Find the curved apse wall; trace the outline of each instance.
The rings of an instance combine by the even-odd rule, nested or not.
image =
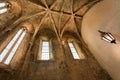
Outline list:
[[[107,71],[111,76],[114,80],[120,80],[120,0],[104,0],[102,1],[94,6],[94,7],[89,10],[83,18],[82,27],[82,36],[85,42],[90,50],[101,65],[103,68],[107,70]],[[101,41],[100,33],[97,31],[99,30],[107,32],[111,32],[115,37],[117,41],[117,44],[113,44],[106,42],[102,40]]]

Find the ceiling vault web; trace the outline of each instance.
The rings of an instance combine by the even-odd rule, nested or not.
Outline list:
[[[70,20],[71,18],[70,16],[65,23],[61,31],[61,36],[62,36],[65,29],[65,27]]]
[[[44,3],[47,9],[49,8],[47,4],[46,0],[44,0]]]
[[[59,31],[58,31],[59,32],[59,35],[61,34],[61,30],[60,28],[62,23],[61,23],[61,18],[62,18],[63,13],[61,13],[59,18],[58,27],[59,28]],[[61,36],[60,37],[61,37]]]
[[[74,12],[73,14],[74,9],[73,4],[74,6],[73,2],[74,0],[71,1],[72,9],[71,7],[72,11],[71,9],[72,13],[73,16]]]
[[[40,5],[33,3],[35,5],[45,10],[47,9],[41,5]],[[28,1],[28,3],[31,3],[31,1]]]
[[[40,12],[33,15],[25,16],[21,17],[18,19],[16,21],[3,31],[2,30],[1,35],[5,33],[6,31],[10,30],[19,24],[29,19],[34,17],[45,13],[45,11],[41,12]]]
[[[6,28],[6,30],[2,32],[1,33],[0,35],[4,34],[4,32],[9,30],[9,29],[13,28],[22,22],[26,21],[27,20],[35,20],[36,24],[38,24],[38,26],[34,26],[35,28],[35,32],[33,37],[35,37],[37,33],[41,28],[41,25],[43,26],[42,29],[44,26],[44,28],[49,26],[52,25],[51,29],[52,28],[53,28],[59,40],[61,40],[64,33],[64,31],[69,31],[76,32],[76,34],[80,35],[80,31],[78,30],[81,30],[77,28],[81,26],[76,25],[79,24],[78,21],[76,23],[76,19],[82,20],[83,17],[88,10],[95,4],[100,1],[102,0],[82,0],[85,2],[81,4],[78,4],[82,2],[81,0],[76,1],[74,0],[42,0],[34,1],[36,0],[31,0],[25,1],[25,0],[22,2],[21,0],[22,5],[26,5],[24,7],[22,6],[23,8],[22,13],[25,13],[25,10],[26,12],[26,15],[23,15],[12,24],[11,24],[9,28]],[[43,23],[48,22],[45,20],[50,20],[51,22],[50,24],[42,25]],[[33,9],[30,9],[26,11],[26,9],[26,7],[31,8]],[[41,21],[39,17],[43,18],[41,19]],[[31,5],[31,7],[28,6]],[[34,12],[35,11],[37,12]]]
[[[59,0],[56,0],[50,7],[51,10]]]
[[[79,40],[81,40],[80,34],[81,35],[80,31],[77,26],[75,22],[75,18],[73,18],[73,21],[77,32],[77,36],[79,37]]]
[[[58,31],[56,27],[55,22],[51,14],[50,12],[49,17],[53,25],[53,27],[57,36],[60,41],[61,41],[60,37],[58,33]]]
[[[90,2],[89,1],[84,4],[73,13],[75,14],[85,7],[88,7],[88,9],[85,11],[89,10],[89,7],[90,8],[95,4],[101,1],[102,0],[92,0],[94,1]]]
[[[31,40],[34,41],[35,37],[40,29],[43,22],[44,22],[45,18],[48,14],[47,12],[43,17],[39,23],[38,27],[36,28],[32,38]]]
[[[63,12],[64,7],[65,3],[63,1],[61,7],[60,11]]]
[[[58,22],[59,32],[60,38],[62,39],[61,33],[61,29],[60,29],[62,22],[61,24],[61,19],[63,15],[63,12],[62,12],[64,8],[65,3],[63,1],[62,4],[60,11],[59,24]],[[65,22],[65,24],[66,24],[66,23]]]

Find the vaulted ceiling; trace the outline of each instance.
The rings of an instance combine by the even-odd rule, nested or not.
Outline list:
[[[79,37],[80,36],[81,26],[82,18],[89,9],[95,4],[101,0],[17,0],[18,4],[22,7],[21,17],[12,24],[13,27],[20,23],[28,20],[34,27],[35,28],[35,32],[38,33],[38,31],[45,29],[48,29],[54,32],[59,39],[62,39],[63,35],[63,34],[67,34],[72,33]]]

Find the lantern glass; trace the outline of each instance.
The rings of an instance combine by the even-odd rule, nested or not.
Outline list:
[[[108,39],[104,37],[102,37],[102,39],[110,43],[111,41]]]
[[[113,39],[115,39],[111,33],[108,33],[109,36]]]
[[[112,41],[114,39],[108,35],[110,34],[105,34],[104,37],[109,40]]]
[[[113,35],[109,32],[105,32],[98,30],[101,34],[101,36],[102,40],[106,41],[110,43],[116,43],[116,41]]]

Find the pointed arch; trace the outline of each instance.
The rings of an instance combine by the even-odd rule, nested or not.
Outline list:
[[[33,44],[34,48],[31,50],[37,52],[34,54],[35,58],[34,56],[35,60],[37,59],[38,60],[46,60],[44,61],[48,60],[46,61],[51,60],[55,59],[54,58],[53,55],[54,57],[52,49],[52,40],[53,38],[57,38],[56,33],[52,30],[48,28],[43,28],[39,30],[35,38],[34,45]]]
[[[40,29],[37,35],[38,36],[43,37],[47,37],[45,38],[49,39],[57,37],[56,33],[54,33],[56,32],[51,29],[47,28],[43,28],[41,29]]]
[[[77,35],[78,34],[72,31],[65,31],[62,36],[62,38],[67,39],[71,39],[69,38],[79,40],[79,36]]]

